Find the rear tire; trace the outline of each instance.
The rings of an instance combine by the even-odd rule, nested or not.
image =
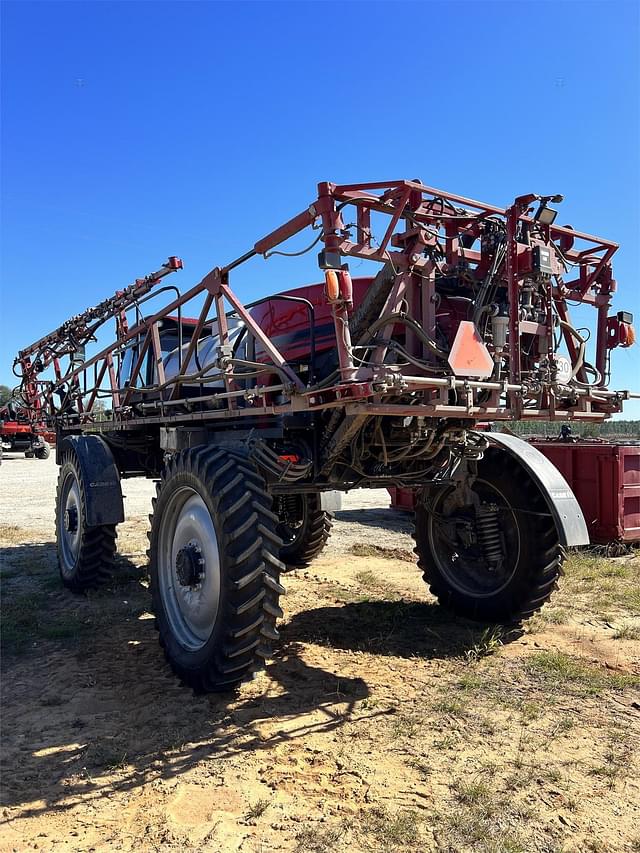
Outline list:
[[[478,476],[471,489],[478,497],[482,512],[493,506],[499,523],[486,535],[485,542],[498,542],[503,555],[502,562],[490,563],[479,540],[469,545],[468,530],[474,528],[477,511],[471,505],[447,511],[447,498],[452,492],[439,492],[427,508],[422,497],[416,507],[415,526],[416,553],[425,582],[442,605],[462,616],[484,622],[512,624],[530,617],[546,602],[557,585],[565,555],[559,542],[555,524],[540,490],[514,458],[492,447],[478,465]]]
[[[275,623],[282,615],[278,602],[283,589],[279,583],[281,542],[276,533],[277,517],[271,510],[271,498],[260,475],[242,453],[203,446],[179,452],[167,463],[154,500],[149,549],[152,598],[159,638],[169,664],[181,679],[198,692],[224,691],[233,688],[271,653],[271,643],[279,638]]]
[[[50,445],[44,440],[41,445],[34,451],[36,458],[43,460],[50,458]]]
[[[278,527],[278,532],[284,542],[279,555],[288,570],[304,568],[320,553],[328,542],[333,524],[333,515],[321,509],[320,494],[300,494],[278,497],[276,507],[280,521]]]
[[[77,594],[98,586],[108,580],[113,570],[116,548],[116,525],[87,526],[86,521],[86,508],[85,487],[79,463],[74,452],[67,449],[63,455],[58,480],[56,500],[56,538],[59,570],[63,584]]]

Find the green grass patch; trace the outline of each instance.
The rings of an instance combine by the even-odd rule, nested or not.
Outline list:
[[[619,690],[640,685],[640,677],[632,675],[625,675],[594,667],[579,659],[561,652],[553,651],[544,651],[532,655],[525,663],[525,668],[528,674],[556,687],[565,687],[574,688],[583,693],[595,695],[606,689]]]
[[[340,827],[334,827],[324,828],[313,826],[303,828],[296,836],[296,844],[295,853],[335,853],[337,846],[345,831]]]
[[[420,831],[424,818],[417,812],[413,810],[399,810],[393,813],[383,807],[376,807],[365,813],[360,820],[358,827],[358,834],[366,837],[366,849],[383,853],[395,853],[399,851],[424,849]]]
[[[640,609],[640,559],[627,560],[611,559],[581,553],[571,554],[565,565],[565,575],[561,587],[561,595],[570,600],[573,595],[593,596],[593,611],[601,614],[609,608],[622,608],[636,614]]]
[[[40,589],[31,593],[3,594],[0,632],[3,651],[10,653],[19,653],[32,644],[45,640],[66,640],[77,638],[86,633],[89,626],[75,611],[63,612],[52,611],[48,594]]]
[[[466,713],[464,705],[460,699],[449,697],[443,697],[432,704],[432,708],[437,713],[455,716],[462,716]]]
[[[483,630],[479,637],[465,652],[464,656],[468,663],[472,663],[496,653],[503,644],[504,634],[504,629],[500,626],[490,626]]]
[[[522,822],[523,815],[517,813],[509,801],[503,800],[490,784],[480,779],[457,780],[452,786],[455,803],[454,807],[440,818],[445,830],[449,850],[472,850],[476,853],[523,853],[527,849],[525,841],[516,830],[507,827],[509,822]]]
[[[640,624],[625,623],[615,630],[613,637],[614,639],[633,640],[640,640]]]

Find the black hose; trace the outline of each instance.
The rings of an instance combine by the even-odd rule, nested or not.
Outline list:
[[[397,322],[407,326],[413,330],[418,337],[436,357],[443,361],[447,361],[449,353],[442,349],[433,341],[422,327],[412,318],[403,312],[395,312],[381,317],[370,325],[367,331],[368,336],[372,336],[381,328],[391,323]],[[363,337],[358,345],[362,345],[367,340]]]

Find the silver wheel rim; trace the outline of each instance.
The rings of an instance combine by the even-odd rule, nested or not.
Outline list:
[[[449,585],[459,592],[465,595],[471,595],[477,598],[486,598],[494,596],[501,592],[511,581],[519,565],[521,542],[520,530],[515,513],[509,509],[504,514],[506,523],[506,516],[510,515],[513,521],[513,529],[516,535],[517,541],[515,549],[507,555],[510,565],[510,570],[493,579],[493,584],[488,584],[489,589],[483,590],[465,580],[459,561],[452,558],[453,555],[442,549],[436,534],[436,524],[433,514],[429,514],[428,523],[428,539],[432,555],[438,569]],[[485,481],[475,481],[489,487],[503,503],[505,510],[509,505],[507,500],[495,486]]]
[[[162,516],[158,538],[157,559],[159,590],[163,605],[173,635],[182,647],[190,651],[197,651],[205,645],[211,636],[216,622],[220,596],[220,558],[216,533],[211,515],[201,495],[190,487],[184,486],[173,493]],[[177,567],[178,555],[185,548],[199,554],[202,562],[201,572],[197,580],[187,583],[180,579]]]
[[[83,520],[80,490],[78,480],[74,472],[69,470],[62,483],[60,506],[61,510],[58,521],[61,564],[62,573],[67,576],[73,572],[77,561],[80,549],[82,524]]]

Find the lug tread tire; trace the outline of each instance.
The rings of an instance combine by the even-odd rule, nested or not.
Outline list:
[[[43,445],[35,451],[35,455],[37,459],[45,460],[50,457],[50,446],[47,442],[43,442]]]
[[[499,450],[488,450],[483,461],[486,470],[479,475],[492,482],[518,483],[522,501],[532,510],[543,514],[521,514],[521,530],[535,547],[523,548],[524,557],[506,589],[492,597],[482,598],[466,594],[452,587],[440,571],[433,557],[428,532],[428,514],[425,507],[419,502],[416,508],[414,537],[416,544],[415,551],[423,577],[431,592],[443,606],[457,614],[477,621],[514,625],[528,619],[546,603],[557,586],[566,554],[558,539],[555,525],[539,489],[514,458]]]
[[[55,524],[59,570],[62,583],[75,593],[82,593],[105,584],[110,580],[114,569],[116,550],[116,525],[107,525],[84,527],[75,568],[72,574],[65,575],[62,570],[60,554],[59,533],[61,518],[64,509],[61,505],[63,481],[65,477],[65,467],[69,464],[73,466],[79,487],[82,509],[85,505],[85,489],[79,464],[73,451],[66,451],[62,457],[56,493],[56,503]]]
[[[306,568],[314,558],[318,556],[326,545],[330,537],[333,524],[333,515],[321,509],[319,494],[309,494],[301,496],[307,505],[305,510],[304,529],[300,535],[290,544],[283,544],[280,553],[280,558],[286,566],[286,571]]]
[[[160,644],[170,665],[183,682],[198,692],[217,692],[231,690],[263,663],[262,659],[271,655],[271,644],[279,639],[275,620],[283,614],[278,605],[279,596],[284,590],[279,583],[280,572],[284,567],[278,558],[282,540],[276,535],[270,495],[261,476],[242,453],[203,446],[178,452],[168,461],[158,484],[149,533],[149,552],[152,597]],[[218,615],[210,638],[200,650],[190,652],[180,645],[165,614],[159,587],[156,555],[163,511],[173,489],[184,483],[197,490],[208,506],[217,533],[220,562],[221,588]]]

